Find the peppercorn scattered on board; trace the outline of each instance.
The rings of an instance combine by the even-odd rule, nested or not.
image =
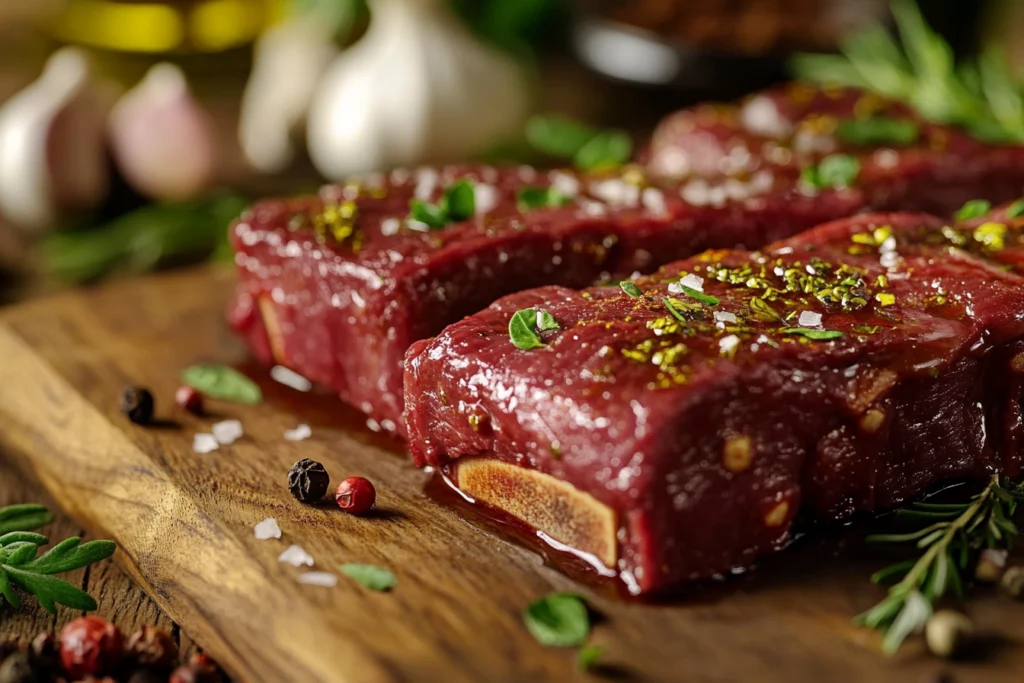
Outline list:
[[[571,576],[545,565],[538,548],[507,526],[495,525],[424,492],[445,490],[412,465],[403,445],[368,428],[362,415],[327,394],[295,392],[254,371],[266,400],[255,406],[208,401],[206,416],[193,416],[174,405],[180,371],[191,363],[242,363],[247,356],[222,319],[234,279],[227,271],[195,270],[77,292],[0,311],[0,449],[89,530],[118,542],[117,560],[159,604],[239,680],[272,683],[327,681],[580,681],[574,650],[542,647],[527,631],[520,616],[527,605],[551,591],[579,591],[604,618],[596,621],[590,642],[607,648],[601,662],[633,681],[917,681],[947,670],[959,681],[1012,681],[1024,667],[1024,647],[992,647],[979,662],[943,665],[927,657],[921,641],[909,641],[893,659],[879,653],[876,634],[851,626],[850,617],[876,603],[884,593],[866,577],[892,560],[863,545],[864,525],[813,532],[743,576],[704,583],[665,604],[651,605],[620,598],[614,588],[549,550],[548,556]],[[332,505],[306,506],[293,499],[287,488],[287,469],[304,457],[324,463],[334,486],[347,476],[366,476],[377,488],[377,513],[353,518]],[[968,606],[975,623],[1001,644],[1016,642],[1024,628],[1024,607],[991,590],[977,589]],[[154,394],[158,426],[136,426],[119,412],[119,395],[126,384],[146,387]],[[394,572],[398,582],[389,592],[370,591],[338,569],[349,563],[378,565]],[[228,419],[241,421],[243,436],[204,455],[194,452],[193,437]],[[315,566],[295,568],[277,558],[294,543],[315,559]],[[299,577],[309,571],[330,572],[339,579],[334,587],[300,584]],[[275,517],[283,537],[257,541],[253,526]],[[477,471],[481,491],[499,492],[500,471]],[[609,524],[595,505],[586,518],[596,539]],[[283,433],[310,424],[310,438],[287,441]]]

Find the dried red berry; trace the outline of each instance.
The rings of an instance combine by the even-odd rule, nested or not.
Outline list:
[[[74,678],[99,675],[114,669],[123,657],[123,638],[116,626],[98,617],[87,616],[76,619],[68,623],[60,632],[60,658],[65,671]]]
[[[211,665],[209,666],[198,666],[194,664],[187,664],[179,667],[173,671],[169,679],[169,683],[220,683],[222,679],[217,669]]]
[[[202,415],[204,406],[204,397],[199,391],[189,386],[181,386],[176,390],[175,398],[177,405],[188,412],[197,415]]]
[[[338,486],[335,497],[338,505],[342,510],[354,515],[362,515],[369,511],[375,503],[376,493],[373,484],[367,479],[360,477],[351,477],[342,481]]]
[[[148,667],[168,669],[172,667],[177,659],[178,651],[177,645],[167,633],[160,629],[153,626],[145,625],[135,632],[128,640],[126,646],[127,653],[139,664]]]

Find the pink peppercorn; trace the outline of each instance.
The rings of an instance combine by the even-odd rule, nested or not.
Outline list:
[[[177,389],[175,397],[177,405],[192,414],[199,415],[203,413],[203,409],[204,399],[202,394],[197,390],[189,386],[182,386]]]
[[[60,655],[61,663],[67,673],[74,679],[97,676],[114,669],[123,657],[123,641],[121,633],[115,625],[98,617],[87,616],[78,618],[68,623],[60,633]]]
[[[375,488],[369,480],[361,477],[351,477],[342,481],[338,486],[335,497],[338,505],[342,510],[354,515],[362,515],[366,513],[373,507],[376,497]]]

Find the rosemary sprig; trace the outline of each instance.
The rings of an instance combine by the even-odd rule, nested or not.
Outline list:
[[[881,630],[883,634],[882,648],[889,653],[895,652],[906,637],[922,628],[932,614],[933,604],[951,590],[962,599],[964,592],[964,582],[979,551],[985,548],[1010,548],[1014,539],[1020,532],[1012,520],[1017,504],[1024,499],[1024,490],[997,475],[993,475],[986,487],[968,502],[944,504],[919,503],[897,513],[898,517],[923,522],[923,527],[909,533],[873,535],[867,538],[867,542],[912,543],[924,552],[918,559],[901,562],[882,569],[872,576],[872,582],[881,583],[901,577],[890,589],[886,598],[856,618],[856,622],[867,627]]]
[[[29,531],[45,525],[53,521],[53,516],[44,505],[32,504],[21,504],[0,508],[0,536],[16,531]]]
[[[991,48],[974,61],[957,65],[951,48],[945,40],[929,27],[913,0],[892,0],[892,9],[899,32],[899,42],[880,24],[855,33],[844,40],[841,55],[802,55],[793,60],[792,69],[798,78],[815,82],[864,88],[911,105],[930,121],[963,126],[979,139],[995,142],[1024,142],[1024,91],[1011,75],[1004,55]]]

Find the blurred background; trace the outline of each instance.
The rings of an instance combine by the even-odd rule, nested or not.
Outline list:
[[[794,54],[844,52],[846,56],[804,61],[802,75],[884,88],[915,68],[918,91],[926,79],[958,79],[981,93],[998,70],[999,98],[1008,117],[1024,126],[1024,103],[1019,86],[1024,65],[1024,1],[920,0],[919,10],[936,35],[900,24],[900,38],[948,45],[957,62],[934,70],[901,56],[881,60],[895,31],[889,0],[255,0],[0,0],[0,303],[167,266],[225,258],[225,226],[254,196],[312,191],[321,183],[354,174],[438,161],[542,162],[524,141],[524,123],[535,112],[560,112],[589,123],[626,129],[640,145],[659,117],[696,101],[732,98],[791,77]],[[914,93],[889,92],[913,101]]]

